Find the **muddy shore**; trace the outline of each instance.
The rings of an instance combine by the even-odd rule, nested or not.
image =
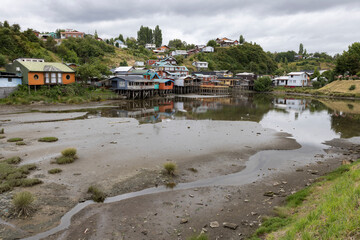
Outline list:
[[[140,125],[135,119],[111,118],[102,118],[69,120],[83,115],[85,113],[21,113],[13,115],[3,112],[0,116],[0,120],[11,120],[2,122],[6,137],[23,137],[27,146],[15,146],[4,139],[0,140],[1,150],[0,157],[20,156],[24,159],[23,163],[36,163],[39,169],[31,175],[43,179],[44,184],[26,189],[37,195],[37,204],[39,209],[31,219],[4,219],[16,228],[0,223],[0,238],[11,239],[33,235],[47,230],[57,225],[62,215],[79,202],[87,198],[86,189],[93,184],[99,185],[111,196],[162,185],[170,182],[179,183],[194,182],[241,172],[246,166],[247,160],[257,152],[265,150],[285,150],[296,149],[301,146],[287,134],[264,128],[259,124],[251,122],[203,121],[166,121],[152,125]],[[331,147],[325,155],[314,156],[318,163],[310,165],[288,167],[284,169],[262,169],[264,176],[259,176],[254,182],[243,184],[236,183],[232,186],[211,186],[197,187],[180,190],[176,188],[165,192],[133,198],[114,203],[90,205],[73,217],[71,227],[48,238],[49,239],[183,239],[201,232],[203,227],[211,239],[237,239],[248,235],[259,225],[261,216],[271,214],[273,207],[284,201],[286,195],[303,187],[317,177],[339,166],[343,157],[354,159],[358,158],[358,150],[350,141],[342,140],[328,143]],[[60,167],[64,171],[58,175],[48,175],[47,170],[60,166],[51,163],[61,150],[68,147],[77,147],[79,159],[72,164]],[[179,165],[175,178],[162,174],[162,164],[169,160],[174,161]],[[38,143],[37,138],[54,135],[60,139],[55,143]],[[239,226],[234,230],[222,226],[223,221],[234,223]],[[10,202],[6,200],[16,191],[0,195],[6,205]],[[270,198],[262,195],[267,191],[272,191],[280,194]],[[208,225],[213,221],[218,221],[220,227],[212,228]]]

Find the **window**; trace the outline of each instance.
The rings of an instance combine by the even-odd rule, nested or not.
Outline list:
[[[12,82],[12,79],[10,78],[8,78],[8,82]]]
[[[36,73],[34,76],[34,80],[38,80],[39,78],[39,77]]]
[[[66,75],[66,79],[69,80],[70,80],[70,75],[68,75],[70,74]]]

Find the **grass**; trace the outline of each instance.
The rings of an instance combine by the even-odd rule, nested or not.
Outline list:
[[[62,172],[62,169],[56,168],[48,170],[48,173],[51,174],[56,174]]]
[[[5,132],[3,127],[1,130],[0,128],[0,134],[4,134]]]
[[[356,86],[355,85],[351,85],[349,88],[350,92],[351,91],[356,89]]]
[[[92,185],[92,186],[89,187],[87,192],[91,194],[92,194],[91,199],[96,202],[104,202],[104,201],[106,198],[106,194],[101,190],[97,187]]]
[[[3,139],[7,137],[3,135],[0,135],[0,139]]]
[[[16,145],[21,146],[26,145],[26,143],[22,141],[18,141],[20,142],[16,142]]]
[[[208,238],[205,234],[201,234],[197,236],[193,236],[187,239],[188,240],[208,240]]]
[[[252,239],[256,239],[261,236],[262,239],[354,239],[360,239],[360,188],[359,184],[360,178],[360,163],[357,162],[350,165],[343,165],[331,173],[320,178],[317,182],[306,188],[288,197],[286,206],[282,208],[282,213],[275,217],[268,218],[264,219],[261,227],[257,230]]]
[[[57,158],[56,159],[56,163],[59,164],[69,164],[74,162],[77,159],[77,155],[76,157],[77,150],[74,148],[66,148],[68,149],[64,149],[61,153],[63,155]]]
[[[18,142],[23,141],[23,138],[11,138],[6,141],[8,142]]]
[[[27,176],[31,171],[36,169],[36,164],[29,164],[20,166],[16,165],[19,164],[21,160],[19,157],[14,157],[1,161],[0,162],[0,193],[12,190],[16,187],[28,187],[42,183],[42,181],[38,179],[34,178],[27,178]]]
[[[20,192],[14,195],[12,203],[13,204],[14,212],[18,217],[19,217],[26,216],[24,217],[30,216],[34,209],[33,204],[35,197],[30,192],[24,191],[25,192]]]
[[[37,140],[40,142],[54,142],[58,141],[58,138],[54,137],[44,137]]]
[[[172,162],[165,162],[163,166],[167,174],[172,175],[174,175],[175,171],[177,167],[176,163]]]

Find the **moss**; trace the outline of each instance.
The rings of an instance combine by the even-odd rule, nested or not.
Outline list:
[[[73,157],[60,156],[62,157],[58,157],[56,160],[56,163],[59,164],[69,164],[74,162],[75,160],[75,158]]]
[[[40,142],[54,142],[58,141],[58,138],[54,137],[44,137],[37,140]]]
[[[21,146],[26,145],[26,143],[22,141],[18,141],[20,142],[16,142],[16,145]]]
[[[48,170],[48,173],[51,174],[56,174],[62,172],[62,169],[56,168]]]
[[[11,138],[6,141],[8,142],[18,142],[23,141],[23,138]]]

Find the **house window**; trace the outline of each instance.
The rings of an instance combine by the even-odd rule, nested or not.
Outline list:
[[[70,80],[70,75],[68,75],[70,74],[66,75],[66,79],[69,80]]]
[[[36,73],[34,76],[34,80],[38,80],[39,78],[39,77]]]
[[[8,78],[8,82],[12,82],[12,79],[10,78]]]

